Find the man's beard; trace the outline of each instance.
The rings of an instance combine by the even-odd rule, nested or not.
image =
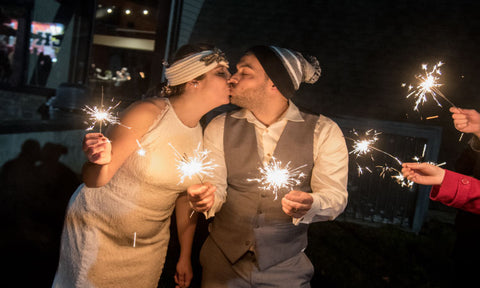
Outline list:
[[[241,91],[239,94],[235,93],[231,93],[233,94],[230,96],[230,103],[238,106],[244,108],[251,110],[253,108],[257,107],[262,104],[262,100],[264,96],[264,87],[259,87],[254,89],[252,88]]]

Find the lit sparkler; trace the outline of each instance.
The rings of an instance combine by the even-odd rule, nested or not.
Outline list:
[[[449,103],[453,107],[457,106],[449,100],[438,88],[444,85],[439,82],[441,74],[440,68],[444,63],[440,61],[429,71],[427,64],[422,64],[422,70],[424,70],[423,74],[416,75],[415,77],[420,81],[416,87],[408,84],[408,91],[412,91],[405,97],[408,98],[412,96],[416,99],[414,108],[412,109],[419,112],[418,107],[424,104],[427,100],[427,94],[430,94],[439,107],[442,107],[441,103],[438,101],[437,96],[439,96]],[[463,133],[462,132],[458,141],[462,141]],[[434,117],[429,117],[426,119],[431,119],[439,117],[432,116]],[[402,83],[402,87],[406,87],[406,83]]]
[[[371,129],[366,131],[364,136],[359,139],[355,139],[347,137],[344,138],[354,142],[353,146],[353,150],[348,153],[350,154],[354,154],[358,157],[356,158],[369,154],[373,163],[374,159],[371,153],[375,151],[379,152],[385,155],[394,160],[401,167],[403,162],[397,157],[385,151],[373,146],[379,139],[378,136],[382,133]],[[380,175],[383,179],[387,173],[395,173],[395,175],[391,176],[402,187],[411,187],[414,183],[404,178],[401,172],[397,169],[386,164],[382,166],[377,165],[376,168],[379,168],[381,170]],[[366,170],[372,174],[372,170],[367,166],[363,167],[358,163],[356,163],[357,167],[357,171],[359,176],[363,174],[364,170]],[[426,145],[424,145],[422,155],[421,157],[416,156],[413,158],[415,161],[419,161],[424,158],[425,153],[426,149]],[[357,136],[360,135],[353,129],[353,133]]]
[[[260,178],[248,179],[246,180],[250,181],[254,181],[261,184],[260,188],[264,190],[272,191],[275,196],[274,200],[278,199],[278,191],[283,188],[287,188],[291,190],[296,185],[300,184],[302,178],[306,176],[300,169],[308,165],[303,165],[293,169],[289,167],[291,162],[289,162],[284,166],[282,168],[282,163],[276,159],[277,158],[272,157],[271,161],[267,163],[262,167],[259,167],[260,174]]]
[[[380,175],[383,179],[384,178],[387,172],[393,172],[397,174],[392,176],[391,177],[402,187],[409,187],[409,188],[413,186],[414,182],[405,178],[401,172],[401,171],[385,164],[384,166],[376,166],[376,167],[381,169]]]
[[[371,129],[366,131],[364,136],[360,139],[355,139],[348,137],[344,138],[354,142],[353,146],[353,150],[348,153],[353,154],[358,158],[364,155],[370,154],[370,158],[374,161],[373,156],[371,153],[373,150],[381,153],[393,159],[400,165],[403,163],[395,156],[385,151],[380,149],[373,146],[378,140],[378,136],[382,133],[375,130]],[[364,170],[366,170],[371,173],[371,169],[367,166],[363,167],[357,162],[357,169],[358,175],[362,175]],[[357,136],[359,136],[357,131],[353,130],[353,133]]]
[[[119,106],[121,102],[119,102],[105,109],[103,101],[104,97],[103,92],[103,86],[102,89],[101,102],[100,107],[95,106],[91,107],[87,105],[81,110],[85,111],[90,117],[89,119],[90,121],[88,124],[91,126],[86,129],[88,131],[93,130],[96,124],[100,122],[99,130],[101,134],[103,125],[114,124],[120,125],[128,129],[131,129],[121,123],[118,117],[113,114],[113,110]],[[112,101],[113,103],[113,98]]]
[[[197,175],[202,185],[203,183],[202,176],[206,176],[210,177],[215,169],[218,165],[213,163],[213,161],[208,159],[207,157],[210,151],[200,149],[201,143],[199,143],[197,148],[194,151],[192,157],[188,157],[186,153],[181,153],[170,143],[167,144],[174,149],[177,160],[177,170],[179,171],[181,178],[179,184],[184,182],[185,178],[187,177],[191,180],[193,176]],[[190,214],[190,219],[196,211],[193,208]]]
[[[441,74],[440,67],[444,64],[440,60],[429,72],[427,64],[422,64],[422,69],[424,70],[424,74],[421,74],[414,76],[420,81],[416,87],[408,84],[408,90],[412,91],[405,97],[408,98],[412,96],[416,99],[413,111],[418,111],[418,107],[424,104],[427,100],[427,94],[431,95],[432,99],[436,102],[438,106],[442,107],[441,103],[438,101],[437,96],[439,96],[449,103],[451,106],[456,107],[438,88],[444,85],[439,82]],[[404,82],[401,86],[405,87],[407,86]]]
[[[187,176],[191,180],[193,176],[197,175],[201,183],[203,184],[202,177],[211,176],[214,170],[218,165],[214,164],[213,160],[208,160],[208,154],[211,152],[207,150],[200,150],[201,143],[199,143],[197,148],[193,151],[193,156],[189,157],[186,153],[181,153],[170,143],[168,144],[174,149],[177,160],[177,170],[179,171],[181,178],[179,183],[183,183]]]

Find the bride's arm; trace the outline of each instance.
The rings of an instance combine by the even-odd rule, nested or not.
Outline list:
[[[99,153],[93,147],[93,143],[89,149],[84,139],[84,150],[89,161],[84,164],[82,171],[82,179],[87,187],[99,187],[104,185],[109,182],[112,177],[123,164],[128,157],[138,149],[137,139],[140,140],[164,108],[165,104],[161,107],[151,102],[146,101],[144,102],[137,102],[128,107],[120,119],[121,125],[116,125],[109,127],[106,134],[109,143],[99,143],[107,149],[102,151],[111,155],[103,155],[103,161],[95,163],[95,152]],[[107,148],[111,145],[111,151]]]

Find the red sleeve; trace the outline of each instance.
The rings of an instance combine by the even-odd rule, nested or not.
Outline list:
[[[468,211],[473,213],[480,214],[480,180],[461,174],[447,170],[443,181],[441,185],[434,185],[431,190],[430,195],[430,199],[441,202],[446,205]]]

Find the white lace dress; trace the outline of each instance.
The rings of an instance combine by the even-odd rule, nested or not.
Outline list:
[[[177,117],[169,101],[165,99],[167,106],[140,142],[146,152],[144,156],[133,152],[107,185],[99,188],[88,188],[82,184],[73,195],[68,206],[62,236],[59,264],[52,287],[157,287],[163,267],[170,235],[169,230],[170,219],[177,196],[189,186],[197,182],[195,178],[187,178],[180,184],[180,176],[176,168],[176,154],[170,143],[181,153],[192,154],[202,140],[202,130],[200,125],[191,129],[184,125]]]

